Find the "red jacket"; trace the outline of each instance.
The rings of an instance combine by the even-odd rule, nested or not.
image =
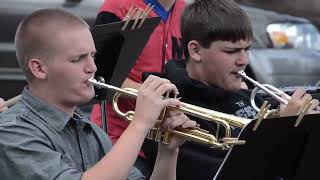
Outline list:
[[[183,47],[181,46],[180,21],[180,17],[186,4],[183,0],[177,0],[166,23],[162,21],[155,29],[141,54],[138,58],[135,64],[128,75],[128,78],[136,82],[142,83],[142,72],[162,72],[165,63],[170,59],[183,57]],[[144,0],[106,0],[102,6],[101,5],[100,13],[107,12],[106,16],[115,16],[122,20],[132,5],[145,9],[147,6]],[[107,108],[108,134],[113,142],[114,144],[128,125],[128,123],[120,118],[113,112],[111,104],[107,103]],[[91,115],[92,120],[101,127],[101,110],[99,105],[94,105]],[[130,110],[134,110],[135,104],[134,100],[122,99],[124,100],[119,101],[119,108],[124,111]],[[159,16],[152,10],[148,16],[154,17]],[[113,19],[108,17],[108,20]],[[111,23],[110,22],[102,22],[104,23]]]

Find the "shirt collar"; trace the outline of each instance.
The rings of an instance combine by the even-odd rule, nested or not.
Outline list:
[[[149,4],[149,3],[154,6],[153,10],[156,14],[160,16],[163,21],[166,22],[170,14],[170,10],[168,11],[166,11],[164,7],[156,0],[144,0],[145,4]]]
[[[72,117],[66,113],[51,105],[43,101],[35,96],[34,97],[28,88],[29,87],[25,87],[22,93],[22,99],[25,103],[26,106],[35,113],[41,117],[41,119],[58,131],[62,131],[65,127],[71,118],[82,121],[87,124],[89,124],[89,122],[88,122],[79,108],[76,108],[73,116]]]

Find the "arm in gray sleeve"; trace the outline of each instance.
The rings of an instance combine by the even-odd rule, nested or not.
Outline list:
[[[94,124],[92,126],[99,140],[101,141],[104,150],[107,154],[111,149],[113,145],[110,139],[103,130]],[[137,168],[133,167],[127,179],[128,180],[144,180],[146,179]]]
[[[35,179],[39,180],[58,179],[81,179],[82,173],[76,170],[74,162],[68,154],[63,154],[55,151],[51,145],[50,141],[43,132],[28,124],[17,124],[9,122],[1,125],[0,128],[0,150],[0,173],[3,179]]]

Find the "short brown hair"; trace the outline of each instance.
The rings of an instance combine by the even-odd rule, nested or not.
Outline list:
[[[188,50],[188,44],[191,40],[195,40],[199,42],[201,46],[205,48],[209,48],[211,42],[220,40],[225,41],[230,41],[235,42],[241,40],[251,40],[253,37],[253,33],[251,23],[248,16],[244,11],[237,3],[232,0],[195,0],[195,2],[186,7],[181,18],[181,25],[180,29],[183,40],[183,45],[185,52],[186,57],[189,57]]]
[[[63,32],[64,30],[76,27],[89,27],[87,23],[80,17],[59,9],[42,9],[32,13],[21,21],[16,32],[15,38],[16,54],[19,66],[20,66],[25,74],[28,81],[32,81],[33,76],[28,66],[29,60],[32,59],[46,59],[50,58],[51,41],[55,38],[55,34]]]

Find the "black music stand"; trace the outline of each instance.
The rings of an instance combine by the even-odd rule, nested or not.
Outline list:
[[[97,25],[91,30],[96,47],[97,51],[95,62],[97,67],[96,77],[102,77],[106,83],[110,84],[114,86],[120,87],[127,76],[130,70],[133,66],[155,28],[160,22],[161,17],[153,17],[151,18],[146,18],[143,22],[141,26],[137,26],[133,29],[134,20],[129,21],[124,30],[122,29],[125,23],[124,21],[117,22],[108,24]],[[115,92],[110,92],[105,89],[96,89],[96,99],[100,100],[101,108],[101,113],[103,129],[106,130],[106,117],[105,113],[106,107],[106,97],[111,99]],[[140,19],[137,24],[140,24]]]
[[[297,117],[289,117],[269,119],[263,120],[256,131],[252,131],[255,121],[253,121],[246,126],[239,135],[239,139],[246,140],[246,144],[241,146],[235,146],[231,149],[216,175],[214,180],[231,180],[235,179],[242,180],[295,180],[320,179],[320,173],[318,173],[318,164],[320,161],[320,140],[319,142],[320,134],[319,128],[320,126],[320,114],[315,115],[306,115],[298,126],[294,128],[294,124]]]

